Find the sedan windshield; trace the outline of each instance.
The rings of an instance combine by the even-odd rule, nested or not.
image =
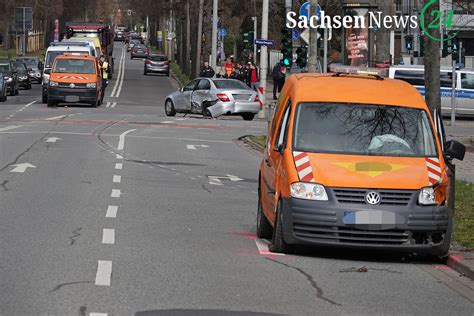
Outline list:
[[[294,133],[294,148],[298,151],[378,156],[393,156],[416,157],[436,156],[437,152],[433,134],[426,112],[419,109],[378,105],[331,103],[300,104],[297,109]]]
[[[10,66],[7,64],[0,64],[0,73],[9,73],[10,71]]]
[[[95,74],[95,66],[93,60],[70,59],[60,59],[55,63],[54,72],[59,73],[64,73],[85,74]]]
[[[249,90],[250,88],[242,82],[234,80],[230,80],[226,79],[227,80],[215,80],[213,81],[217,89],[242,89]]]

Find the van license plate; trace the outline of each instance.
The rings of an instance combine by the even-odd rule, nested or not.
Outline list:
[[[357,211],[359,212],[347,211],[349,212],[344,212],[343,223],[347,225],[391,225],[398,224],[399,220],[394,212],[384,211]]]
[[[79,102],[80,99],[79,96],[75,96],[71,95],[70,96],[66,96],[66,102]]]

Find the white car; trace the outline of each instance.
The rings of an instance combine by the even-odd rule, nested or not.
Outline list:
[[[260,101],[257,92],[253,90],[240,81],[232,79],[221,79],[199,78],[193,80],[182,88],[166,97],[165,104],[165,112],[167,116],[174,116],[178,113],[191,113],[202,114],[205,116],[217,117],[223,115],[240,115],[245,120],[253,120],[254,116],[260,111]]]

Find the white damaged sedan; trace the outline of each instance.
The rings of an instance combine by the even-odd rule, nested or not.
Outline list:
[[[253,120],[254,116],[260,111],[260,101],[256,92],[240,81],[232,79],[221,79],[199,78],[193,80],[182,88],[166,97],[165,104],[165,112],[167,116],[174,116],[178,113],[192,113],[201,114],[205,116],[217,117],[223,115],[240,115],[245,120]]]

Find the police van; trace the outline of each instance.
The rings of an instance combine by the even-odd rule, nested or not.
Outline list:
[[[474,68],[462,68],[456,70],[456,116],[474,116]],[[389,78],[402,80],[413,85],[424,97],[425,93],[425,89],[424,66],[394,66],[389,69]],[[452,68],[448,67],[441,67],[440,80],[441,78],[441,90],[442,112],[442,116],[449,116],[451,112],[452,78]]]

